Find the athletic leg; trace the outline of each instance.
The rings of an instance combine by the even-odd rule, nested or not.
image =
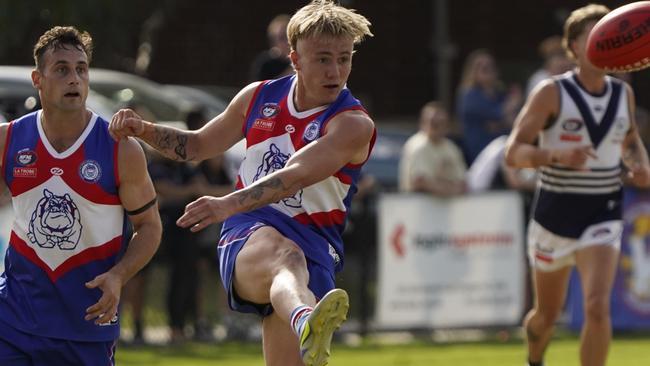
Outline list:
[[[535,303],[533,308],[526,316],[524,322],[524,327],[526,331],[528,352],[528,361],[537,363],[543,360],[544,353],[553,334],[555,324],[561,313],[565,301],[571,268],[570,265],[551,272],[546,272],[539,269],[534,269],[533,276],[533,286],[535,290]]]
[[[271,303],[274,311],[263,320],[263,337],[265,361],[267,366],[301,366],[298,338],[290,325],[290,317],[293,310],[301,306],[313,307],[316,302],[315,296],[308,287],[309,277],[306,260],[302,251],[298,245],[282,235],[275,229],[267,225],[258,229],[251,235],[237,255],[234,271],[233,287],[237,296],[246,301],[258,304],[266,304]]]
[[[582,366],[604,366],[606,361],[611,337],[610,298],[619,252],[617,248],[607,245],[593,245],[581,250],[576,253],[576,264],[580,275],[583,294],[585,321],[581,334],[581,341],[580,358]]]
[[[279,316],[276,311],[263,319],[263,348],[264,358],[267,366],[304,366],[300,357],[299,344],[296,335],[288,323]]]
[[[316,303],[315,296],[308,287],[309,277],[305,256],[299,246],[279,233],[275,228],[265,226],[258,229],[252,234],[238,254],[235,263],[233,286],[236,293],[241,299],[258,304],[264,304],[271,303],[276,314],[289,325],[291,312],[299,306],[304,305],[313,307]]]

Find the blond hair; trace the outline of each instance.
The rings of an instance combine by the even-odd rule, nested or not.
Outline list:
[[[585,29],[586,26],[589,22],[598,21],[611,11],[610,9],[603,5],[597,4],[590,4],[577,9],[571,12],[564,25],[564,32],[562,42],[562,44],[569,58],[575,61],[577,58],[574,52],[571,48],[571,43],[576,40]]]
[[[307,38],[320,35],[328,35],[338,37],[344,36],[351,37],[355,44],[359,43],[367,36],[373,36],[369,28],[371,24],[365,17],[355,12],[355,10],[346,8],[336,4],[329,0],[315,0],[298,10],[290,19],[287,29],[287,36],[292,50],[296,49],[297,41],[302,38]]]

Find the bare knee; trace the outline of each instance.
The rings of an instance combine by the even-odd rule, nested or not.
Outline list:
[[[540,331],[545,331],[554,327],[561,314],[561,309],[543,309],[537,308],[533,310],[525,320],[524,324],[527,329],[539,330]]]
[[[278,233],[272,235],[268,235],[264,238],[264,242],[259,244],[264,247],[263,256],[270,262],[271,276],[275,275],[279,271],[286,268],[292,270],[306,268],[306,260],[302,249],[293,241],[285,237]]]
[[[236,270],[240,269],[245,267],[248,276],[255,278],[256,282],[266,284],[266,287],[270,286],[275,276],[280,272],[284,270],[300,274],[307,271],[306,266],[306,260],[303,251],[296,243],[276,232],[270,232],[262,237],[258,237],[251,246],[245,246],[238,256]]]
[[[584,309],[586,322],[587,321],[595,323],[601,323],[609,321],[609,298],[604,298],[593,296],[585,299]]]

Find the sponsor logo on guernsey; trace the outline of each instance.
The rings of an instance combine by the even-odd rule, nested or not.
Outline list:
[[[261,115],[266,118],[270,118],[278,114],[280,110],[280,107],[275,103],[265,103],[262,107],[260,111]]]
[[[293,125],[289,124],[285,126],[285,131],[289,133],[290,133],[290,134],[295,132],[295,127]]]
[[[101,167],[96,161],[92,160],[86,160],[80,164],[79,169],[79,174],[83,180],[89,183],[95,183],[100,179],[101,175]]]
[[[254,129],[258,129],[268,131],[273,131],[275,123],[275,121],[274,120],[256,119],[253,124],[252,128]]]
[[[35,178],[37,175],[37,168],[31,167],[14,167],[13,170],[13,177],[22,178]]]
[[[336,265],[340,263],[340,257],[333,246],[332,245],[328,243],[329,249],[328,247],[328,252],[330,256],[333,260],[334,264]]]
[[[562,128],[566,131],[574,132],[580,130],[583,126],[584,125],[583,121],[576,119],[567,119],[569,120],[565,120],[562,124]]]
[[[560,140],[563,141],[574,142],[578,142],[582,141],[583,136],[576,134],[561,134],[560,136]]]
[[[18,151],[15,158],[16,163],[23,166],[27,166],[32,165],[36,162],[37,158],[37,157],[36,153],[32,150],[28,149],[21,149],[23,150]]]
[[[55,176],[59,176],[63,175],[64,172],[62,168],[56,167],[54,167],[50,169],[50,173]]]
[[[618,117],[615,121],[614,125],[612,128],[613,131],[611,140],[612,144],[618,145],[622,143],[627,133],[626,123],[627,119],[623,117]]]
[[[608,200],[607,202],[607,206],[608,210],[612,210],[617,207],[619,203],[615,200]]]
[[[118,316],[117,314],[114,316],[109,321],[102,323],[98,324],[98,326],[107,326],[116,325],[118,322]],[[103,316],[105,314],[102,314],[99,316]]]
[[[611,234],[612,233],[610,229],[605,227],[606,228],[601,228],[593,232],[592,237],[596,238],[599,237]]]
[[[305,129],[303,136],[303,140],[307,141],[309,142],[314,140],[318,137],[319,133],[319,125],[318,121],[314,120],[315,121],[310,122]]]

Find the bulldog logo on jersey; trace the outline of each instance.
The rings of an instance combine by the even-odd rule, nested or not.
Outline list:
[[[66,250],[72,250],[77,246],[82,230],[80,219],[79,210],[68,193],[62,196],[56,195],[47,189],[45,189],[42,197],[37,204],[37,206],[31,216],[29,227],[28,236],[30,242],[44,248],[52,248],[56,245],[59,249]]]
[[[313,120],[315,121],[310,122],[305,129],[303,136],[303,140],[310,142],[314,140],[319,137],[319,123],[317,120]]]
[[[302,207],[302,201],[303,189],[300,189],[294,196],[283,199],[282,200],[283,203],[287,206],[295,208],[299,208]]]
[[[276,144],[271,144],[269,150],[263,155],[263,159],[262,163],[258,168],[256,174],[253,179],[253,181],[257,181],[258,179],[284,167],[290,156],[289,154],[285,154],[280,151]]]
[[[257,169],[256,175],[254,176],[253,181],[256,181],[260,178],[272,173],[277,170],[282,169],[286,164],[290,157],[290,154],[283,154],[276,144],[271,144],[269,150],[264,154],[262,164]],[[293,196],[283,199],[282,202],[288,206],[297,208],[301,207],[302,199],[302,189]]]
[[[92,160],[86,160],[80,164],[79,169],[79,173],[81,178],[85,181],[89,183],[94,183],[98,181],[101,176],[101,167],[96,161]]]
[[[23,150],[18,151],[15,158],[16,163],[23,166],[27,166],[32,165],[36,162],[37,158],[37,157],[36,153],[32,150],[28,149],[21,149]]]
[[[266,103],[262,106],[261,110],[261,114],[266,118],[269,118],[274,116],[278,114],[280,109],[280,107],[275,103]]]

